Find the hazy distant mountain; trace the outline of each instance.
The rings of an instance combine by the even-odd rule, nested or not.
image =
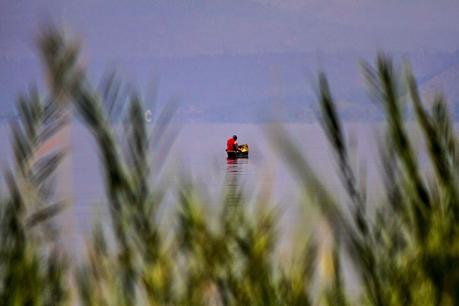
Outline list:
[[[115,64],[133,85],[142,88],[154,71],[160,82],[160,101],[178,95],[183,103],[179,113],[185,120],[248,121],[264,120],[274,112],[286,120],[307,120],[314,117],[314,92],[312,88],[318,68],[328,72],[334,93],[342,106],[341,110],[346,117],[356,119],[378,117],[378,109],[368,101],[360,75],[358,62],[361,58],[372,59],[375,55],[351,50],[389,50],[399,60],[409,54],[420,81],[426,81],[451,66],[458,64],[458,53],[448,53],[459,49],[459,1],[419,1],[266,0],[147,0],[125,1],[101,0],[38,0],[34,1],[0,1],[0,116],[12,115],[17,94],[24,91],[34,81],[43,86],[34,42],[43,22],[52,22],[74,34],[83,42],[82,57],[84,62],[89,62],[91,78],[98,81],[106,69],[111,70]]]
[[[295,121],[313,120],[316,115],[315,81],[319,69],[326,72],[340,111],[346,119],[363,120],[379,118],[380,112],[377,106],[369,100],[359,64],[361,60],[373,61],[376,54],[355,52],[339,53],[302,52],[304,53],[279,53],[201,56],[184,58],[154,58],[109,62],[98,60],[88,62],[90,77],[98,82],[106,71],[117,69],[121,77],[134,87],[141,90],[153,79],[157,79],[158,95],[159,101],[163,103],[171,98],[178,98],[181,102],[178,116],[186,121],[251,122],[263,121],[274,116],[282,120]],[[459,103],[459,57],[459,53],[439,53],[394,54],[395,61],[400,63],[404,59],[409,58],[424,91],[428,93],[439,87],[443,89],[452,104]],[[10,60],[5,58],[0,60],[1,77],[0,86],[0,102],[2,115],[14,113],[14,98],[37,80],[39,88],[43,86],[40,66],[36,60]],[[151,107],[152,101],[147,101],[146,107]]]

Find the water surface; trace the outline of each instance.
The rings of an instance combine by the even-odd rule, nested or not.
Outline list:
[[[219,124],[204,123],[183,125],[170,150],[156,150],[152,155],[154,180],[161,178],[170,192],[162,211],[166,221],[176,210],[174,188],[184,175],[192,177],[207,196],[205,205],[218,209],[221,194],[231,188],[235,178],[243,186],[252,199],[259,197],[271,198],[279,213],[282,225],[286,228],[304,218],[304,211],[297,202],[303,197],[296,180],[279,156],[281,150],[273,148],[264,125],[252,124]],[[103,178],[99,160],[99,153],[90,133],[81,124],[73,123],[71,127],[71,149],[64,162],[64,175],[68,178],[64,187],[61,182],[56,182],[56,189],[65,190],[72,203],[59,218],[65,238],[71,248],[82,249],[84,236],[90,233],[93,223],[97,220],[107,220],[108,212],[105,200]],[[292,137],[307,157],[312,166],[337,198],[343,197],[336,171],[334,159],[321,128],[318,124],[289,124],[285,126]],[[370,182],[377,181],[374,169],[378,166],[375,157],[377,153],[375,139],[376,128],[370,124],[350,124],[347,129],[354,151],[352,155],[355,161],[361,160],[365,166],[366,179]],[[250,153],[249,159],[227,160],[225,150],[226,140],[234,134],[238,135],[238,143],[249,143]],[[3,124],[0,131],[1,161],[2,170],[11,166],[11,147],[8,142],[9,128]],[[153,148],[156,140],[152,139]],[[155,158],[154,154],[163,156]]]

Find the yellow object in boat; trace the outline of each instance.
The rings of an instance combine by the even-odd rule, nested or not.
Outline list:
[[[243,144],[238,146],[238,150],[241,152],[247,152],[249,151],[249,147],[248,144]]]

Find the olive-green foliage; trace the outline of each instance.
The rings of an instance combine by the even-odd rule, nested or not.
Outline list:
[[[322,124],[336,157],[338,173],[347,194],[338,196],[328,191],[305,157],[282,127],[273,125],[269,134],[272,141],[308,196],[304,201],[317,207],[324,221],[322,240],[305,231],[303,241],[294,241],[300,247],[288,257],[278,255],[277,214],[266,195],[260,194],[256,206],[248,205],[248,194],[234,177],[228,177],[230,188],[223,193],[216,210],[210,209],[206,199],[193,181],[186,178],[173,188],[177,195],[175,218],[170,226],[161,225],[158,215],[166,190],[156,174],[159,168],[151,164],[151,137],[166,155],[175,131],[171,120],[176,107],[173,102],[156,118],[151,135],[144,121],[141,97],[136,94],[123,95],[120,83],[112,74],[99,90],[93,87],[78,64],[78,45],[72,42],[61,32],[50,26],[40,37],[39,44],[50,92],[43,101],[36,90],[18,100],[21,121],[12,124],[12,142],[15,160],[14,167],[6,172],[7,194],[0,204],[0,305],[328,305],[455,305],[459,303],[459,249],[458,146],[444,97],[437,95],[431,111],[427,111],[418,91],[416,81],[408,67],[403,78],[388,57],[380,54],[374,66],[362,65],[372,93],[384,112],[386,120],[386,136],[380,143],[381,172],[387,196],[368,210],[369,201],[362,180],[351,166],[349,148],[334,100],[325,75],[320,73],[318,95]],[[64,152],[60,149],[40,156],[37,152],[69,119],[74,109],[92,134],[97,144],[104,174],[111,233],[104,232],[102,225],[95,226],[85,259],[79,265],[68,261],[53,218],[64,207],[53,191],[52,179]],[[416,152],[404,123],[405,100],[409,101],[423,138],[433,171],[429,176],[419,164]],[[343,274],[343,255],[347,255],[353,270],[358,276],[359,292],[351,296]],[[112,118],[125,108],[125,122]],[[115,132],[120,123],[123,127],[121,133]]]

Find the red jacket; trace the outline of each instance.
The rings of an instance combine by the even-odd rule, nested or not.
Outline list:
[[[235,151],[235,146],[237,146],[237,142],[232,138],[229,138],[227,141],[227,146],[226,151]]]

